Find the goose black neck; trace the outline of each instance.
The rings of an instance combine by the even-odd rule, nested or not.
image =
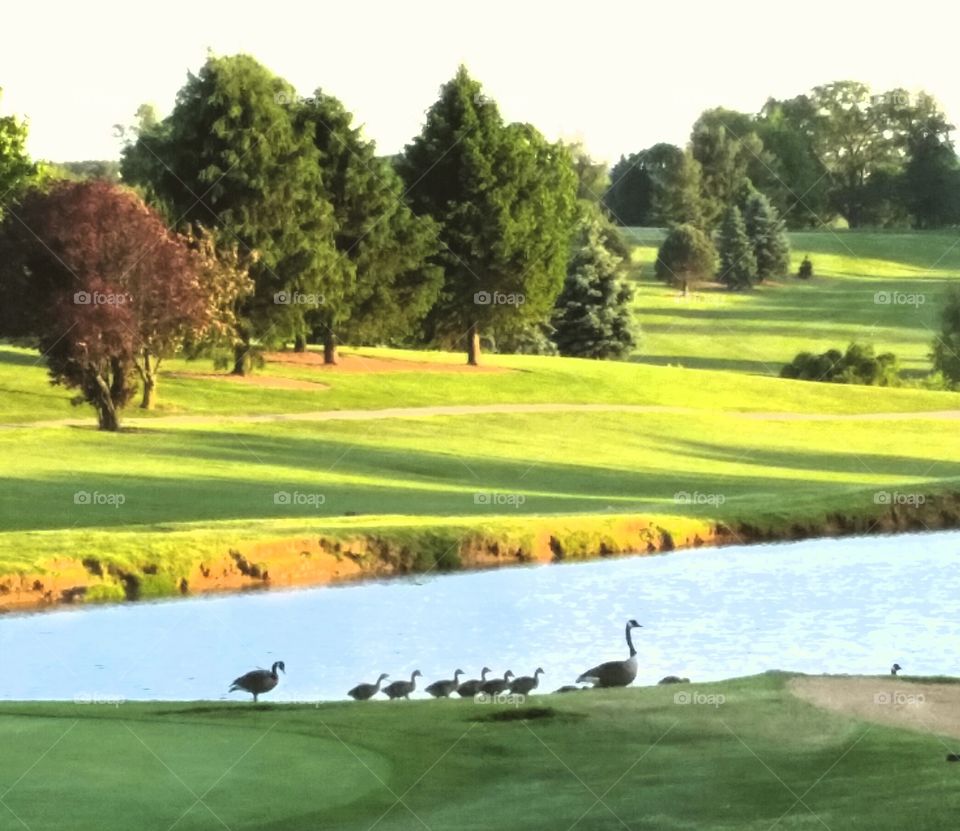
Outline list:
[[[635,656],[637,653],[632,640],[631,630],[631,626],[627,624],[625,629],[625,633],[626,639],[628,645],[630,658],[631,657]]]

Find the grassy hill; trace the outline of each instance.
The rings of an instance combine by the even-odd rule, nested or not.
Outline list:
[[[134,816],[138,828],[327,829],[405,829],[574,828],[745,829],[856,828],[950,828],[960,806],[955,767],[944,762],[946,742],[933,735],[873,724],[813,707],[789,694],[786,674],[771,674],[707,685],[632,689],[534,697],[518,707],[460,701],[258,706],[204,703],[0,704],[0,781],[4,795],[4,826],[44,831],[69,827],[78,831],[128,831]]]
[[[939,326],[939,315],[946,286],[960,276],[960,246],[956,234],[937,232],[816,231],[790,234],[793,256],[792,274],[806,254],[813,260],[816,276],[808,282],[791,277],[746,293],[734,293],[715,287],[704,288],[685,298],[653,278],[653,264],[664,233],[661,229],[627,229],[628,238],[634,243],[634,276],[637,280],[636,306],[645,332],[638,358],[643,362],[709,369],[737,370],[774,375],[800,351],[821,352],[856,340],[875,344],[879,351],[894,351],[908,375],[918,377],[930,371],[930,344]]]

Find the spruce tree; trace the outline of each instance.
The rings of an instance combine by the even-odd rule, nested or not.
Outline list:
[[[785,227],[776,210],[765,196],[759,192],[753,192],[746,201],[743,216],[745,227],[752,246],[756,262],[756,277],[758,281],[785,275],[789,269],[790,249]]]
[[[757,267],[756,259],[740,210],[731,203],[724,213],[718,236],[717,247],[720,259],[719,280],[732,289],[749,288],[756,275]]]
[[[555,330],[553,338],[561,355],[597,359],[622,358],[634,348],[635,342],[631,311],[633,289],[623,278],[624,260],[606,244],[604,221],[593,211],[585,211],[578,228],[564,286],[555,308],[552,324]]]

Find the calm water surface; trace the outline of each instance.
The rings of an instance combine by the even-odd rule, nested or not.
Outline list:
[[[458,666],[474,678],[482,665],[527,675],[540,665],[547,671],[541,686],[546,692],[573,681],[580,672],[602,660],[627,657],[622,628],[626,619],[635,616],[644,627],[635,634],[641,664],[637,684],[651,684],[669,673],[706,681],[782,668],[815,673],[884,673],[895,660],[910,674],[960,674],[960,532],[707,549],[656,556],[423,577],[333,588],[223,596],[0,617],[1,699],[222,699],[231,680],[246,670],[284,659],[288,671],[270,700],[344,699],[346,689],[383,671],[398,679],[419,668],[429,680],[449,677]]]

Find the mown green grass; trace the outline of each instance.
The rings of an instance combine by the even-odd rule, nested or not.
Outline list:
[[[738,370],[774,375],[800,351],[822,352],[830,348],[843,348],[854,340],[876,344],[878,351],[893,351],[909,377],[917,378],[930,372],[929,347],[938,327],[943,298],[949,285],[960,280],[960,236],[952,233],[898,233],[825,230],[790,234],[793,252],[792,274],[805,254],[813,260],[816,276],[809,282],[790,277],[748,292],[733,293],[714,287],[704,287],[685,298],[653,278],[653,264],[664,233],[661,229],[627,229],[628,238],[635,244],[633,273],[637,288],[636,307],[645,333],[638,355],[643,362],[710,369]]]
[[[526,517],[580,514],[690,517],[729,520],[778,515],[810,518],[840,510],[862,510],[878,491],[922,493],[956,489],[960,480],[960,445],[956,440],[957,421],[916,418],[901,420],[765,420],[705,411],[688,413],[560,413],[411,418],[364,422],[336,421],[174,426],[155,421],[130,432],[111,434],[77,428],[0,430],[0,456],[18,461],[5,471],[4,510],[0,516],[0,563],[21,565],[62,553],[120,557],[151,552],[183,555],[218,541],[223,549],[255,538],[285,538],[332,529],[455,525],[466,528]],[[75,493],[122,495],[122,504],[75,504]],[[490,492],[515,495],[518,505],[477,504],[476,495]],[[276,504],[275,493],[319,494],[312,504]],[[705,500],[684,505],[675,498],[679,492],[705,495]]]
[[[34,831],[127,831],[131,828],[334,829],[461,829],[520,828],[530,831],[574,828],[743,829],[870,828],[951,828],[960,805],[955,766],[945,763],[945,743],[935,736],[868,724],[817,709],[790,696],[782,673],[683,688],[704,703],[675,704],[676,688],[651,688],[536,697],[519,707],[459,701],[259,706],[205,703],[126,703],[118,705],[0,704],[0,786],[3,794],[2,827],[27,827]]]

